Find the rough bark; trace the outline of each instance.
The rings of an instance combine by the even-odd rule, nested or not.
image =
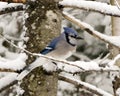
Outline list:
[[[27,15],[28,13],[28,18],[26,18],[25,23],[26,28],[27,28],[26,32],[26,36],[30,38],[29,39],[26,43],[27,48],[25,48],[31,52],[39,53],[46,45],[52,39],[58,35],[59,35],[61,27],[61,18],[60,9],[59,11],[57,4],[58,6],[58,1],[56,0],[37,0],[34,2],[28,2],[26,12],[25,14]],[[58,74],[56,73],[51,74],[47,74],[41,69],[43,68],[36,68],[24,79],[21,85],[25,92],[23,96],[56,96],[57,92],[57,90]],[[35,58],[34,57],[29,55],[29,57],[27,61],[27,64],[29,64],[34,61]]]

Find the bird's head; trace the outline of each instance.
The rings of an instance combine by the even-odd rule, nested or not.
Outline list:
[[[77,41],[80,39],[84,39],[81,37],[80,37],[78,33],[73,29],[68,27],[64,27],[64,32],[67,42],[73,46],[77,45]]]

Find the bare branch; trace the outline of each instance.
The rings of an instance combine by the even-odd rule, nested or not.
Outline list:
[[[108,36],[99,32],[95,30],[94,29],[93,27],[86,23],[79,20],[65,12],[63,12],[63,17],[68,20],[77,25],[83,30],[84,30],[93,36],[98,38],[103,41],[112,45],[119,49],[120,47],[120,42],[117,41],[120,41],[120,36]]]
[[[74,2],[71,0],[64,0],[59,3],[62,7],[63,5],[63,8],[74,8],[86,10],[89,11],[87,10],[92,11],[93,11],[101,13],[101,14],[113,16],[120,17],[120,11],[117,7],[112,5],[108,5],[107,3],[103,3],[92,1],[86,1],[74,0]]]
[[[57,78],[60,78],[58,79],[72,84],[76,86],[87,90],[99,96],[114,96],[112,94],[108,93],[103,90],[96,87],[92,85],[79,80],[74,79],[69,77],[61,76],[61,75]]]
[[[90,61],[91,59],[85,55],[81,52],[82,53],[77,52],[75,53],[72,54],[72,55],[78,58],[83,61]]]
[[[0,69],[0,72],[16,72],[16,70],[6,69]]]
[[[2,2],[15,3],[26,3],[27,0],[0,0]]]
[[[0,15],[12,12],[21,11],[25,10],[25,5],[19,4],[21,5],[15,5],[13,6],[9,5],[6,7],[0,8]]]

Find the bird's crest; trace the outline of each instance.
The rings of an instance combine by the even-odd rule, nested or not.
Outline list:
[[[78,33],[73,29],[68,27],[64,27],[64,30],[65,34],[66,34],[74,36],[78,36]]]

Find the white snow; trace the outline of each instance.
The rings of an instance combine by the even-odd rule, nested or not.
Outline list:
[[[23,69],[26,65],[25,60],[26,62],[27,56],[25,53],[21,53],[16,59],[12,60],[0,61],[0,69],[8,69],[15,70],[19,70]]]
[[[119,87],[116,91],[117,96],[120,96],[120,89]]]
[[[6,86],[10,84],[11,82],[15,81],[18,74],[16,73],[11,73],[9,74],[4,77],[0,79],[0,89],[1,89]]]
[[[96,62],[92,61],[88,62],[82,61],[75,61],[74,64],[75,64],[82,67],[83,69],[88,70],[99,70],[100,68],[98,64]]]
[[[68,90],[72,91],[76,89],[76,87],[75,89],[73,84],[72,86],[72,84],[61,81],[59,81],[59,86],[62,87],[62,90]],[[68,86],[69,86],[69,87],[68,88]]]
[[[22,82],[19,82],[18,80],[17,85],[16,83],[13,87],[13,93],[12,91],[11,96],[13,96],[14,92],[16,92],[16,96],[24,95],[23,94],[25,91],[20,87],[22,86],[20,86]]]
[[[5,8],[11,7],[15,7],[19,5],[24,5],[21,3],[11,3],[9,4],[5,2],[0,2],[0,11],[1,11]]]
[[[75,62],[69,61],[65,61],[63,62],[68,62],[69,64],[69,65],[65,63],[57,63],[57,69],[59,69],[69,73],[76,73],[88,71],[94,71],[92,72],[96,71],[94,72],[98,71],[102,71],[100,70],[107,71],[111,71],[109,70],[113,71],[117,71],[120,69],[116,66],[108,64],[108,66],[104,67],[100,67],[98,63],[94,61],[87,62],[83,61],[73,61]]]
[[[91,29],[94,33],[102,39],[106,41],[106,42],[111,44],[120,48],[120,41],[119,43],[120,39],[120,36],[109,36],[96,31],[93,29]],[[89,26],[89,28],[90,28],[90,27]]]
[[[13,18],[11,22],[6,26],[8,27],[4,29],[4,34],[10,35],[14,36],[13,35],[18,33],[18,27],[16,18]],[[11,27],[15,26],[14,27],[14,28]]]
[[[93,61],[88,62],[82,61],[70,61],[54,59],[50,57],[51,58],[48,58],[46,62],[41,61],[47,58],[38,59],[36,61],[29,65],[28,70],[24,70],[21,74],[13,73],[9,74],[4,77],[0,78],[0,89],[7,85],[13,81],[16,80],[20,80],[24,78],[27,75],[34,69],[37,67],[41,66],[47,71],[55,71],[58,69],[62,70],[63,72],[70,73],[75,73],[79,72],[92,71],[95,73],[94,71],[109,70],[119,70],[118,68],[113,65],[120,56],[118,55],[119,56],[113,59],[109,64],[108,62],[108,66],[104,67],[99,67],[99,65],[97,62]],[[107,4],[94,1],[95,2],[90,1],[72,0],[64,0],[59,3],[65,6],[77,7],[83,9],[90,10],[99,11],[103,13],[116,15],[120,16],[120,11],[116,6],[112,6]],[[0,53],[5,53],[5,58],[1,57],[0,58],[0,69],[6,69],[19,70],[23,69],[26,65],[25,62],[27,58],[27,55],[23,53],[19,54],[17,53],[15,54],[11,52],[5,47],[1,44],[4,42],[3,38],[1,38],[0,45]],[[4,35],[16,36],[18,30],[18,26],[16,25],[18,21],[17,22],[16,18],[8,18],[11,16],[6,16],[4,21],[3,17],[0,17],[0,27],[3,27],[4,33]],[[94,33],[95,34],[106,41],[120,48],[120,36],[108,36],[100,33],[96,31],[89,25],[85,23],[74,18],[77,22],[81,23],[83,29],[86,27],[93,31]],[[112,96],[112,95],[96,87],[84,82],[74,79],[73,78],[69,76],[70,78],[71,79],[76,81],[81,84],[92,89],[94,89],[103,94],[103,96]],[[7,7],[16,6],[22,4],[15,4],[1,3],[0,1],[0,11]],[[24,25],[24,31],[18,39],[27,41],[30,38],[26,37],[25,39],[25,33],[27,29]],[[103,75],[101,75],[98,77],[96,76],[95,82],[100,82],[102,78],[100,77],[103,76],[105,77],[105,82],[111,78],[106,79],[107,78]],[[22,41],[20,41],[17,45],[21,48],[25,48],[27,46],[22,46],[24,45]],[[66,89],[68,86],[68,89],[73,90],[73,86],[69,87],[69,84],[63,87]],[[24,92],[18,90],[22,90],[18,88],[16,91],[20,93],[18,94],[22,94]],[[57,65],[51,63],[51,61],[55,61]],[[28,18],[28,14],[25,14],[25,19]],[[120,91],[118,89],[117,91],[118,95]],[[45,15],[49,16],[49,12]],[[103,23],[106,24],[106,19]],[[101,23],[100,21],[96,22],[95,23],[95,24],[99,22]],[[32,27],[35,28],[33,23]],[[102,82],[102,86],[106,86],[103,84]],[[26,20],[22,21],[25,22],[25,21]],[[11,22],[6,22],[9,21]],[[57,62],[60,61],[62,62]],[[53,17],[55,17],[54,15]],[[50,17],[49,19],[51,19]],[[14,29],[13,27],[14,25]],[[63,85],[65,85],[64,83]]]
[[[46,59],[42,58],[38,57],[40,58],[38,58],[32,63],[28,65],[28,68],[27,66],[25,70],[24,70],[18,75],[17,80],[21,80],[26,76],[34,69],[43,65],[44,64],[46,63],[44,63]],[[48,67],[48,66],[47,65],[47,67]],[[52,69],[51,68],[51,70],[52,70]]]
[[[9,51],[5,51],[5,57],[3,57],[9,60],[14,60],[18,58],[20,54],[18,53],[11,52]]]
[[[119,60],[120,58],[120,54],[118,54],[111,62],[110,61],[108,65],[111,65],[109,66],[114,65],[115,65],[117,60]]]
[[[60,4],[64,6],[69,6],[73,7],[78,8],[89,10],[91,10],[98,11],[102,13],[111,14],[120,16],[120,11],[117,7],[117,6],[108,5],[107,3],[102,3],[94,1],[88,1],[74,0],[74,3],[73,0],[64,0],[59,3]]]

